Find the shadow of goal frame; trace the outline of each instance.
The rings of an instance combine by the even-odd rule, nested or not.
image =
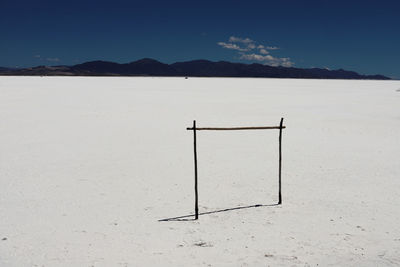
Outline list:
[[[194,168],[195,180],[194,184],[195,194],[195,220],[198,220],[199,213],[198,202],[198,173],[197,168],[198,170],[197,161],[197,137],[196,135],[197,131],[211,131],[215,130],[219,131],[240,130],[266,130],[279,129],[279,174],[278,201],[278,205],[282,205],[282,184],[281,180],[282,160],[282,130],[286,128],[286,126],[283,126],[283,118],[281,118],[279,126],[270,126],[248,127],[196,127],[196,120],[193,121],[193,127],[185,128],[188,130],[193,130],[194,150]]]

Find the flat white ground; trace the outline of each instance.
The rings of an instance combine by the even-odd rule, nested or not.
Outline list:
[[[400,81],[366,81],[269,79],[167,78],[0,77],[0,266],[300,266],[399,266],[400,260]],[[198,132],[200,212],[209,214],[201,215],[199,221],[190,220],[158,221],[163,219],[193,214],[193,135],[187,129],[196,118],[198,126],[243,126],[278,125],[281,117],[285,118],[286,128],[283,135],[283,206],[273,206],[277,200],[278,154],[278,131],[214,132]],[[267,206],[220,211],[262,203]]]

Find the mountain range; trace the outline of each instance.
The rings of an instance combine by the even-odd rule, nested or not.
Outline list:
[[[249,77],[272,78],[303,78],[326,79],[363,79],[388,80],[391,78],[381,75],[363,75],[353,71],[349,71],[341,69],[335,70],[331,70],[319,68],[311,68],[307,69],[303,68],[285,67],[264,65],[255,63],[251,64],[235,63],[224,61],[213,62],[206,60],[198,60],[168,64],[163,63],[153,59],[145,58],[140,60],[123,64],[105,61],[93,61],[71,66],[40,66],[28,68],[13,69],[0,67],[0,75],[44,76],[146,76],[168,76],[177,77],[181,76],[200,77]]]

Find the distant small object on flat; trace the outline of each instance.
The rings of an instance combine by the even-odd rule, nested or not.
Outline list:
[[[185,77],[185,79],[188,79],[188,77]]]

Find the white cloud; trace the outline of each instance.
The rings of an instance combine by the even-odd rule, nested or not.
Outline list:
[[[266,51],[271,50],[277,50],[280,48],[275,46],[270,46],[258,45],[257,48],[258,49],[261,51],[262,50]]]
[[[240,59],[251,61],[259,61],[267,65],[275,66],[279,66],[290,67],[294,65],[294,63],[290,61],[290,58],[282,58],[274,57],[270,55],[261,55],[253,53],[251,54],[246,54],[242,53],[240,57]]]
[[[38,54],[34,55],[33,57],[41,61],[46,60],[44,61],[53,62],[59,62],[60,60],[59,58],[55,57],[54,58],[50,57],[45,58]]]
[[[256,54],[252,53],[254,54],[242,54],[240,58],[246,60],[251,60],[262,61],[271,60],[273,57],[271,55],[267,55],[265,56]]]
[[[58,62],[61,60],[58,58],[46,58],[47,61],[52,62]]]
[[[251,44],[248,44],[247,48],[252,50],[253,49],[257,48],[255,47],[257,46],[253,43],[249,43]]]
[[[235,44],[222,42],[218,42],[217,44],[223,47],[223,48],[235,50],[242,51],[248,51],[248,49],[239,47],[239,46]]]
[[[232,36],[229,38],[229,42],[236,43],[242,43],[247,44],[254,43],[254,41],[248,38],[243,38],[245,39],[241,38]]]
[[[243,38],[231,36],[227,42],[218,42],[217,44],[226,49],[236,50],[240,55],[240,59],[244,60],[253,61],[258,61],[268,65],[275,66],[279,66],[290,67],[294,65],[290,58],[284,57],[281,58],[270,55],[271,51],[281,49],[276,46],[270,46],[261,44],[257,44],[257,42],[249,38]]]

